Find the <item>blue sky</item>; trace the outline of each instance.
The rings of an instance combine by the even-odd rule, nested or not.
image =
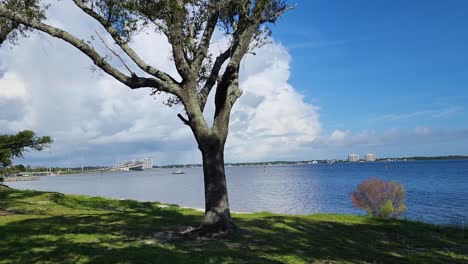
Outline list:
[[[305,95],[306,100],[320,106],[321,119],[328,130],[341,129],[350,129],[354,131],[370,129],[381,131],[392,128],[409,128],[420,126],[444,129],[464,127],[468,124],[468,116],[466,112],[468,97],[468,3],[462,0],[440,1],[371,1],[320,0],[316,1],[300,1],[296,9],[284,15],[284,19],[275,28],[275,38],[287,47],[292,57],[292,66],[290,82]],[[401,116],[390,120],[382,118],[389,115]]]
[[[468,155],[468,0],[433,1],[375,0],[306,0],[298,2],[297,8],[285,14],[273,29],[272,42],[258,50],[256,56],[246,55],[240,75],[240,87],[245,91],[233,109],[229,136],[226,148],[226,162],[282,160],[343,159],[350,153],[375,153],[380,157],[449,155],[454,154]],[[20,39],[19,46],[11,47],[4,45],[0,50],[0,133],[12,133],[25,129],[32,129],[42,135],[49,135],[56,139],[51,149],[41,153],[31,152],[21,162],[33,165],[79,166],[82,154],[89,165],[114,164],[118,154],[122,160],[150,157],[158,164],[201,163],[200,155],[192,134],[175,116],[184,110],[180,107],[167,108],[162,103],[167,97],[151,97],[148,90],[133,91],[105,75],[90,71],[91,62],[76,50],[59,40],[34,33],[27,39]],[[54,1],[48,13],[49,23],[62,26],[82,38],[90,40],[100,53],[107,52],[101,42],[89,38],[97,29],[105,36],[104,30],[69,1]],[[162,35],[149,30],[136,35],[131,45],[137,53],[150,64],[177,77],[171,58],[170,46]],[[213,40],[213,52],[228,41],[221,37]],[[110,63],[122,68],[115,57]],[[211,103],[207,111],[212,114],[213,107]]]

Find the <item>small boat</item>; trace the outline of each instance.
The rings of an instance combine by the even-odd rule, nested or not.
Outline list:
[[[181,170],[176,170],[176,171],[171,174],[184,174],[185,172]]]

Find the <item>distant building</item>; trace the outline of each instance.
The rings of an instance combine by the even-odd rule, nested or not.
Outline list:
[[[348,162],[358,162],[359,160],[359,155],[357,154],[349,154],[348,157]]]
[[[153,168],[153,160],[149,158],[144,158],[143,161],[143,169],[149,169]]]
[[[370,162],[375,162],[376,160],[376,154],[366,154],[365,157],[365,161]]]

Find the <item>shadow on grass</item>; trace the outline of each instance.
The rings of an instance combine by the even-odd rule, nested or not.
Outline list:
[[[166,222],[177,216],[173,214],[162,214],[158,217],[147,216],[143,217],[119,214],[108,214],[104,215],[60,216],[41,218],[27,219],[10,223],[0,228],[0,234],[3,238],[0,243],[2,259],[7,259],[14,263],[32,263],[36,262],[67,263],[83,262],[92,263],[116,263],[123,261],[134,263],[152,263],[159,260],[172,260],[183,259],[183,253],[179,258],[180,251],[174,248],[167,248],[162,245],[144,243],[144,235],[150,235],[159,228],[165,227],[158,220],[164,217]]]
[[[166,244],[161,244],[154,240],[153,234],[162,230],[170,230],[182,226],[195,225],[201,221],[202,213],[175,207],[160,208],[157,203],[147,203],[69,196],[56,193],[46,193],[46,197],[56,206],[74,210],[74,214],[52,214],[7,216],[9,220],[0,220],[0,263],[146,263],[306,263],[334,261],[344,261],[356,263],[465,263],[468,259],[468,232],[459,229],[439,227],[415,222],[403,221],[380,221],[362,217],[344,216],[289,216],[266,214],[236,215],[235,220],[242,229],[240,234],[232,237],[215,240],[189,241],[176,241]],[[44,192],[12,192],[6,195],[0,191],[0,197],[11,200],[0,202],[3,208],[24,202],[20,199],[44,199]]]
[[[282,216],[273,215],[260,218],[244,219],[238,219],[237,223],[246,229],[245,236],[249,238],[244,240],[259,251],[266,255],[278,255],[297,254],[308,262],[329,260],[359,263],[365,262],[378,263],[468,263],[468,232],[455,228],[440,227],[417,222],[393,220],[378,220],[369,218],[361,223],[352,223],[338,222],[327,220],[315,220],[308,217]],[[336,216],[340,219],[347,216]]]

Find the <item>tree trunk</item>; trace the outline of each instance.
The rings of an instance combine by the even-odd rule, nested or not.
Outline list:
[[[224,165],[224,144],[220,144],[218,143],[200,147],[202,153],[203,159],[204,185],[205,189],[205,216],[200,229],[207,233],[228,232],[237,229],[231,217],[229,205],[227,188]]]

